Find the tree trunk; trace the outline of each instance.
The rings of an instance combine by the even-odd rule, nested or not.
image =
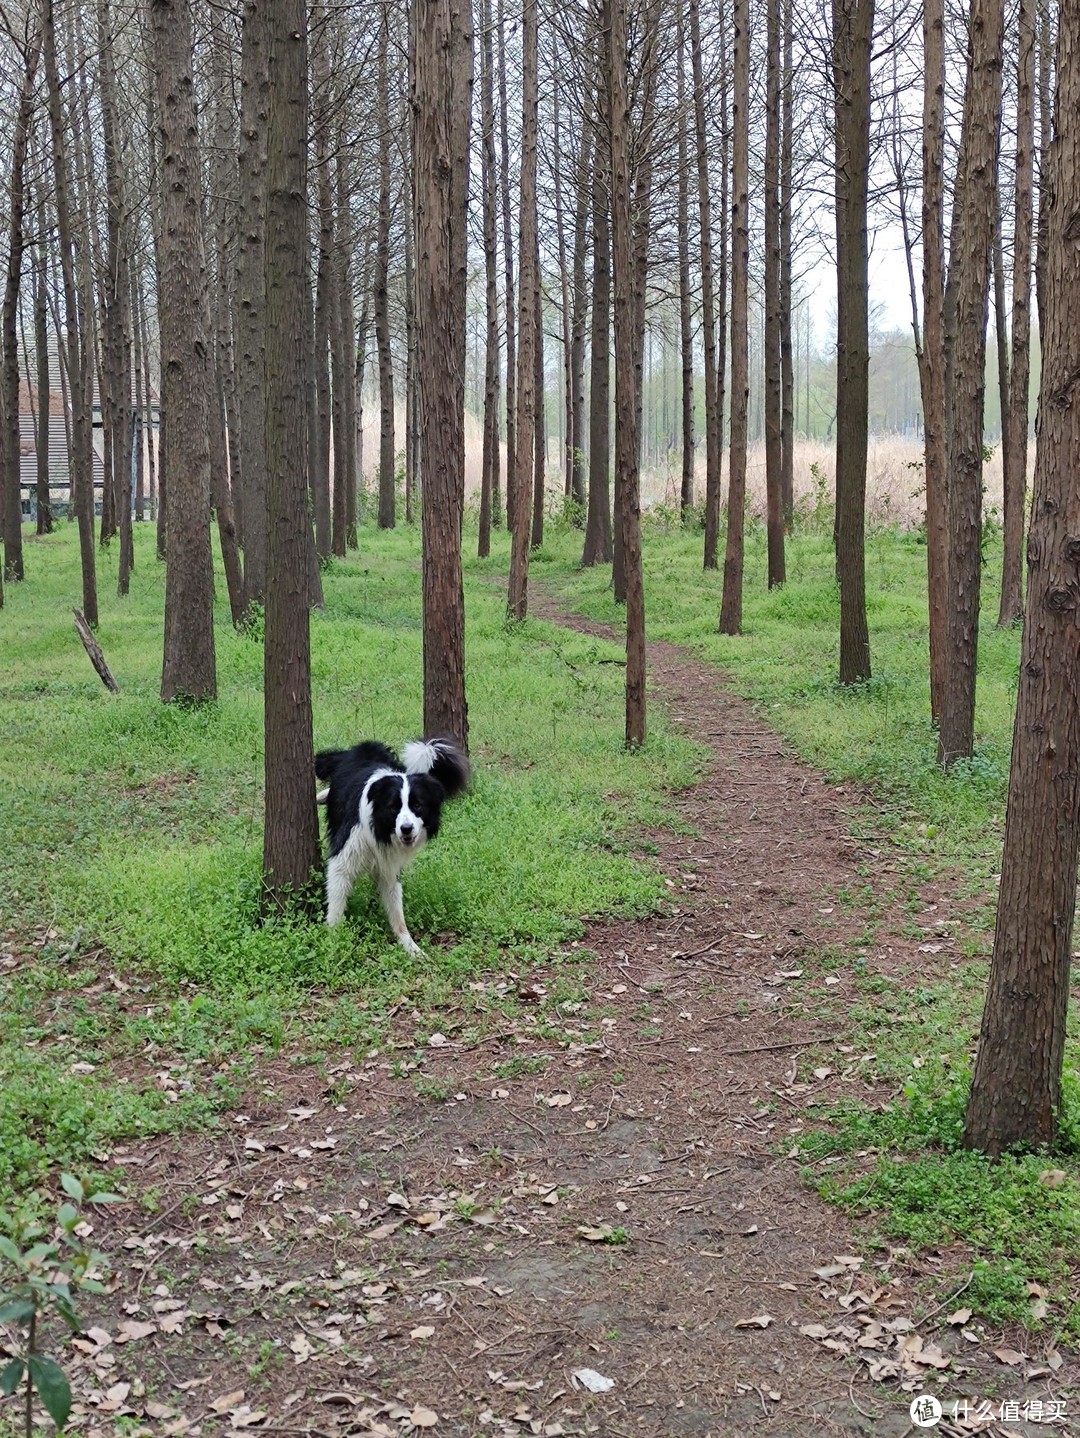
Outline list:
[[[506,512],[508,530],[514,530],[513,505],[516,501],[517,427],[517,374],[516,311],[514,277],[510,171],[504,0],[498,0],[497,12],[500,148],[500,191],[502,218],[504,275],[504,306],[506,337]]]
[[[944,236],[945,61],[944,0],[924,0],[924,80],[922,137],[923,327],[920,377],[924,430],[924,475],[926,498],[929,632],[929,674],[932,723],[940,725],[946,672],[948,596],[948,535],[946,485],[945,324],[944,301],[945,275]]]
[[[3,508],[4,580],[18,582],[24,578],[22,534],[19,366],[17,324],[25,238],[24,216],[26,195],[25,166],[37,68],[40,52],[40,33],[35,29],[26,46],[18,111],[16,116],[11,163],[8,259],[2,317],[3,376]]]
[[[1003,0],[972,0],[964,110],[958,156],[946,305],[947,346],[950,332],[953,338],[946,371],[947,498],[949,537],[949,602],[947,628],[947,668],[939,733],[939,759],[946,766],[973,753],[982,533],[983,416],[990,260],[1001,101]]]
[[[648,256],[651,177],[652,106],[657,78],[651,55],[655,41],[654,23],[646,19],[642,64],[643,102],[633,199],[631,195],[631,107],[627,54],[627,0],[605,0],[610,38],[608,55],[614,299],[616,445],[615,450],[615,490],[625,578],[626,636],[625,742],[628,748],[639,748],[646,740],[646,677],[645,618],[640,516],[640,450],[645,303]]]
[[[722,597],[719,632],[734,635],[741,633],[749,380],[748,324],[749,235],[749,0],[734,0],[733,137],[731,271],[731,417],[727,529]]]
[[[794,377],[792,331],[792,220],[793,198],[793,113],[794,96],[792,0],[782,0],[783,66],[781,100],[780,207],[779,221],[781,416],[781,496],[784,527],[790,535],[794,522]]]
[[[765,362],[764,403],[767,515],[768,588],[784,584],[786,577],[784,543],[782,424],[780,202],[781,87],[780,82],[780,0],[766,0],[766,119],[764,187],[764,356]]]
[[[997,1156],[1017,1145],[1038,1148],[1054,1143],[1060,1111],[1080,828],[1080,540],[1076,533],[1075,465],[1080,449],[1080,408],[1075,399],[1080,369],[1080,250],[1075,243],[1080,167],[1080,9],[1063,4],[1059,12],[1055,133],[1050,157],[1047,262],[1043,298],[1042,371],[1033,504],[1028,545],[1028,588],[993,957],[964,1135],[964,1145]]]
[[[79,323],[79,303],[76,286],[70,189],[71,183],[65,137],[62,102],[57,62],[54,0],[43,0],[43,49],[53,161],[54,197],[63,284],[68,393],[72,420],[68,447],[71,501],[78,519],[82,581],[82,612],[91,628],[98,624],[93,483],[90,447],[86,443],[90,427]]]
[[[833,61],[836,149],[835,181],[837,301],[836,565],[840,591],[840,684],[850,684],[868,679],[871,673],[865,590],[865,501],[868,424],[869,339],[867,218],[871,103],[870,75],[874,9],[873,0],[833,0]]]
[[[498,509],[499,441],[499,372],[500,350],[497,275],[497,202],[493,73],[492,19],[490,0],[483,0],[481,44],[481,181],[485,267],[485,299],[486,333],[481,499],[479,521],[478,556],[482,559],[490,554],[490,536],[493,514]]]
[[[327,32],[329,7],[323,10],[319,37],[312,50],[315,151],[314,159],[318,225],[318,250],[313,318],[310,388],[313,379],[313,402],[306,406],[310,433],[309,482],[314,494],[325,497],[329,511],[332,395],[330,357],[335,303],[332,269],[335,238],[329,151],[329,123],[333,103],[330,93],[331,82]],[[330,541],[329,534],[317,534],[316,545],[323,541]]]
[[[267,244],[265,258],[266,493],[268,582],[265,603],[264,660],[265,800],[263,859],[263,910],[310,898],[312,877],[319,867],[319,839],[315,792],[310,673],[309,568],[311,544],[307,499],[308,437],[304,348],[296,340],[304,331],[308,306],[307,137],[308,103],[307,18],[304,0],[278,0],[269,10],[267,73],[270,100],[266,134],[265,205]]]
[[[239,216],[240,238],[237,271],[237,388],[241,458],[240,477],[243,488],[245,608],[263,604],[266,592],[266,416],[264,383],[265,319],[265,272],[264,268],[266,132],[269,98],[267,16],[267,0],[244,0],[241,51],[241,102],[239,172]]]
[[[704,569],[716,569],[717,563],[721,499],[721,461],[722,423],[717,353],[713,268],[711,203],[705,121],[705,98],[698,0],[689,0],[690,41],[695,105],[695,123],[700,233],[702,299],[702,341],[704,353],[704,391],[706,462]],[[748,96],[748,61],[745,87],[739,98],[743,120]],[[739,16],[744,12],[739,10],[736,17],[736,33],[738,37]],[[744,224],[749,224],[744,210]]]
[[[511,551],[508,590],[508,616],[520,622],[526,618],[529,547],[531,525],[530,497],[535,458],[535,429],[537,420],[536,367],[537,210],[536,203],[538,78],[537,33],[537,0],[524,0],[522,52],[523,111],[521,141],[518,253],[518,367],[515,402],[517,454],[515,464],[513,503],[510,507]]]
[[[468,734],[464,663],[464,608],[460,553],[464,487],[464,383],[466,336],[465,295],[470,112],[472,81],[471,11],[465,0],[417,0],[413,12],[413,151],[416,180],[416,230],[418,370],[424,439],[422,478],[424,727],[427,734],[443,734],[466,746]]]
[[[593,270],[591,332],[588,509],[582,561],[583,567],[612,562],[613,552],[610,487],[610,404],[611,260],[609,158],[601,141],[607,121],[606,85],[598,84],[596,98],[597,112],[595,157],[592,178]],[[599,38],[601,75],[606,64],[606,33],[602,26]]]
[[[161,699],[200,702],[217,697],[213,619],[213,569],[210,536],[210,469],[209,412],[211,336],[207,333],[208,304],[200,177],[200,155],[192,69],[193,30],[191,8],[177,0],[152,0],[151,10],[158,89],[163,181],[159,327],[164,406],[170,429],[163,459],[169,503],[166,563],[165,628]]]
[[[390,197],[390,135],[388,58],[390,41],[388,16],[384,8],[381,21],[378,67],[377,113],[380,132],[379,153],[379,197],[373,302],[379,373],[380,410],[380,442],[378,484],[378,527],[382,529],[395,527],[395,447],[393,370],[390,337],[388,282],[389,274],[391,202]]]
[[[46,239],[43,204],[39,198],[38,212],[39,242],[35,266],[34,315],[37,390],[36,471],[37,535],[52,533],[53,527],[49,473],[49,433],[51,402],[51,386],[48,344],[48,311],[46,251]]]
[[[533,431],[533,466],[531,548],[541,548],[543,541],[546,477],[546,412],[543,316],[539,264],[539,250],[538,245],[535,266],[534,303],[535,312],[534,329],[534,356],[535,372],[534,389],[536,410]]]
[[[1027,468],[1030,365],[1030,311],[1033,217],[1035,0],[1020,0],[1018,24],[1016,165],[1015,169],[1011,325],[1011,350],[1007,407],[1002,412],[1003,454],[1007,463],[1003,475],[1004,520],[1002,581],[998,623],[1005,627],[1022,617],[1022,557]]]
[[[353,254],[355,235],[346,176],[347,152],[343,118],[335,160],[335,227],[337,238],[332,269],[336,299],[336,320],[333,357],[334,361],[334,477],[340,476],[347,492],[354,496],[353,506],[355,514],[357,487],[357,456],[356,321],[353,291]],[[316,519],[322,516],[325,529],[325,546],[318,549],[319,559],[328,556],[331,546],[330,492],[317,496]]]
[[[584,101],[583,134],[576,190],[571,305],[569,378],[571,390],[570,423],[573,444],[570,492],[574,505],[574,522],[579,527],[584,527],[586,506],[585,358],[586,336],[589,308],[586,275],[591,175],[596,165],[596,143],[592,118],[592,84],[591,77]]]
[[[677,55],[676,66],[676,106],[678,173],[677,227],[681,377],[681,456],[680,509],[684,522],[689,520],[694,506],[695,445],[694,424],[694,365],[691,317],[689,236],[688,155],[685,92],[685,41],[682,6],[676,12]]]

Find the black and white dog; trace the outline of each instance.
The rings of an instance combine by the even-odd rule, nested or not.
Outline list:
[[[323,751],[315,756],[316,777],[329,785],[316,796],[327,806],[329,855],[326,873],[328,926],[339,924],[356,879],[365,872],[373,877],[394,936],[412,956],[422,954],[409,932],[403,915],[401,876],[421,847],[438,833],[443,802],[464,791],[471,773],[467,758],[453,741],[439,738],[407,742],[400,759],[378,742],[363,742],[348,750]]]

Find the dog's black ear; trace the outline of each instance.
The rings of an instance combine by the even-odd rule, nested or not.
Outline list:
[[[407,775],[429,775],[441,785],[447,798],[452,798],[464,791],[470,782],[471,772],[468,758],[454,741],[444,738],[433,738],[408,742],[403,748],[402,757]]]
[[[331,780],[341,760],[345,756],[345,751],[339,750],[322,751],[315,755],[314,765],[316,777],[321,780],[326,781]]]

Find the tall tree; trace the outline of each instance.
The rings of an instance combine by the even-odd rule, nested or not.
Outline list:
[[[595,96],[597,137],[591,187],[591,207],[593,239],[588,486],[588,503],[582,561],[583,567],[613,561],[610,488],[610,361],[611,293],[610,172],[609,145],[605,142],[608,123],[607,84],[598,82]],[[597,37],[601,67],[606,67],[607,31],[601,23]]]
[[[685,87],[685,31],[682,6],[676,10],[676,106],[678,170],[677,227],[681,380],[681,464],[680,507],[684,520],[688,520],[694,506],[695,445],[694,426],[694,360],[691,318],[687,121]]]
[[[783,59],[781,101],[780,194],[779,233],[779,274],[781,401],[781,491],[784,526],[790,534],[794,519],[794,379],[792,317],[792,244],[794,113],[793,26],[792,0],[782,0]]]
[[[731,277],[731,406],[729,476],[726,543],[719,631],[733,636],[741,632],[748,421],[749,373],[748,311],[749,254],[749,120],[750,79],[749,0],[734,0],[734,31]]]
[[[193,81],[193,27],[190,7],[175,0],[151,0],[162,159],[162,219],[159,321],[163,401],[169,423],[163,458],[169,502],[166,563],[165,630],[161,699],[201,701],[217,697],[213,617],[213,573],[210,534],[209,366],[213,347],[205,326],[208,313],[198,124]]]
[[[71,195],[72,181],[66,142],[63,103],[58,66],[54,0],[43,0],[42,42],[53,165],[54,198],[64,300],[66,382],[72,419],[68,443],[70,492],[78,523],[82,582],[82,612],[90,626],[97,626],[98,613],[94,535],[94,509],[88,380],[83,361],[84,344],[80,328],[80,311],[75,269],[74,232]]]
[[[698,0],[689,0],[688,10],[695,113],[695,131],[698,190],[702,300],[702,342],[704,354],[704,389],[706,465],[704,568],[717,568],[721,496],[722,408],[718,370],[714,289],[711,204],[706,127],[706,100]],[[747,50],[745,88],[740,96],[736,85],[741,119],[748,125],[746,113],[749,81],[749,59]],[[740,37],[739,16],[747,19],[744,8],[736,12],[736,41]],[[733,406],[734,402],[734,355],[733,351]],[[747,46],[749,39],[747,29],[744,36]],[[722,98],[722,111],[726,111],[726,104]]]
[[[483,0],[481,42],[481,183],[485,269],[485,305],[486,331],[481,498],[479,521],[478,556],[482,558],[490,554],[490,534],[493,516],[497,523],[500,460],[499,451],[499,375],[500,345],[497,276],[497,174],[496,169],[492,21],[490,0]]]
[[[948,532],[946,482],[945,320],[944,159],[945,135],[945,43],[944,0],[924,0],[923,31],[924,80],[922,130],[922,272],[923,328],[919,366],[924,428],[924,477],[926,498],[931,718],[940,725],[945,683],[947,640]]]
[[[950,264],[945,296],[946,359],[947,510],[949,534],[949,582],[947,632],[947,663],[939,729],[939,757],[946,766],[973,753],[982,535],[983,421],[986,337],[1002,83],[1003,0],[972,0],[968,39],[967,73],[950,237]]]
[[[535,429],[537,422],[536,366],[537,272],[537,141],[538,79],[537,0],[524,0],[522,35],[522,117],[518,249],[518,368],[515,399],[517,452],[514,480],[514,500],[510,506],[511,550],[507,605],[510,618],[520,621],[526,617],[532,486],[535,462]]]
[[[393,528],[395,523],[395,488],[396,474],[394,384],[389,315],[389,274],[391,207],[389,72],[390,35],[387,9],[384,5],[381,16],[378,61],[377,109],[379,133],[379,191],[373,303],[379,374],[380,414],[380,436],[377,521],[379,528]]]
[[[266,590],[266,422],[264,376],[265,338],[265,269],[264,265],[266,132],[268,107],[268,0],[244,0],[241,42],[241,104],[239,158],[239,244],[237,266],[237,332],[236,351],[244,553],[245,606],[263,604]]]
[[[8,259],[2,313],[3,396],[3,497],[4,579],[18,582],[24,578],[21,497],[21,457],[18,336],[17,321],[25,244],[26,164],[37,68],[41,49],[41,31],[34,13],[28,10],[22,46],[22,80],[14,130],[9,193]]]
[[[507,527],[513,532],[513,506],[516,500],[517,426],[516,384],[517,380],[516,313],[513,253],[508,95],[504,0],[498,0],[496,16],[497,38],[497,69],[499,77],[498,106],[500,147],[499,184],[502,226],[504,280],[503,298],[506,336],[505,401],[506,423],[506,499]]]
[[[413,90],[413,152],[415,169],[418,354],[418,375],[423,426],[422,480],[424,725],[428,734],[445,734],[465,746],[468,733],[464,662],[464,606],[460,551],[464,488],[464,412],[466,247],[472,67],[471,11],[468,0],[417,0],[412,12]]]
[[[865,502],[868,426],[869,343],[867,210],[870,158],[871,63],[874,11],[873,0],[833,0],[832,52],[835,117],[835,191],[837,304],[836,565],[840,591],[840,683],[851,684],[870,677],[870,656],[865,591]]]
[[[1042,366],[1033,503],[1028,548],[1028,584],[994,950],[964,1134],[965,1145],[996,1156],[1017,1145],[1037,1147],[1053,1143],[1060,1113],[1080,830],[1080,546],[1076,534],[1076,472],[1080,457],[1080,406],[1076,403],[1080,358],[1080,247],[1076,245],[1077,197],[1080,192],[1080,8],[1064,4],[1059,11],[1054,138],[1050,153],[1047,255],[1042,314]]]
[[[767,516],[768,584],[770,588],[783,584],[786,578],[784,543],[782,420],[780,193],[781,176],[781,45],[780,0],[766,0],[766,117],[764,188],[764,357],[765,361],[764,404]]]
[[[265,254],[266,493],[268,582],[265,601],[264,668],[265,798],[263,860],[264,910],[310,897],[311,878],[319,865],[318,821],[313,783],[314,765],[310,673],[309,576],[311,541],[307,496],[307,379],[304,352],[296,338],[303,333],[309,304],[307,190],[308,75],[307,15],[304,0],[277,0],[269,9],[267,72],[269,99],[266,135],[265,206],[267,244]]]
[[[1018,16],[1017,95],[1017,121],[1014,199],[1011,334],[1007,408],[1003,408],[1003,458],[1003,565],[998,623],[1009,625],[1022,616],[1022,553],[1027,471],[1030,367],[1030,311],[1033,221],[1035,0],[1020,0]]]

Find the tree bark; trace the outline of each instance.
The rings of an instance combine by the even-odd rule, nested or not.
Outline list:
[[[792,330],[792,220],[793,198],[793,111],[794,97],[792,0],[782,0],[783,64],[781,99],[781,129],[779,243],[781,410],[781,497],[784,528],[792,533],[794,518],[794,377]]]
[[[1075,471],[1080,448],[1080,406],[1076,398],[1080,369],[1080,208],[1080,9],[1063,5],[1059,11],[1056,114],[1049,172],[1048,239],[1044,295],[1041,382],[1033,504],[1028,545],[1028,585],[994,949],[964,1136],[965,1145],[996,1157],[1014,1146],[1047,1147],[1055,1140],[1060,1109],[1080,828],[1080,540]]]
[[[539,265],[539,247],[537,239],[537,252],[534,270],[534,311],[535,419],[533,429],[533,465],[531,547],[538,550],[543,543],[546,478],[546,414],[544,342],[542,296]]]
[[[378,481],[378,527],[382,529],[395,527],[395,467],[394,386],[389,317],[389,266],[391,207],[390,184],[390,136],[388,59],[390,42],[388,17],[385,8],[381,20],[378,65],[377,113],[380,130],[379,147],[379,198],[373,296],[374,317],[379,373],[380,410],[380,443]]]
[[[499,373],[500,349],[497,274],[497,187],[493,69],[492,18],[490,0],[483,0],[481,46],[481,181],[485,270],[485,302],[486,332],[481,499],[479,521],[478,558],[489,556],[493,510],[497,516],[500,465],[499,446]]]
[[[418,374],[423,425],[422,481],[424,732],[447,735],[466,747],[468,732],[464,663],[464,607],[460,553],[464,487],[464,414],[466,242],[472,61],[471,11],[465,0],[417,0],[413,12],[413,151],[416,180],[416,230]]]
[[[67,384],[72,418],[68,447],[70,496],[78,520],[82,584],[82,612],[91,628],[98,624],[98,614],[94,536],[94,504],[91,450],[87,442],[90,427],[79,320],[80,312],[76,284],[70,191],[71,187],[57,59],[54,0],[43,0],[43,49],[53,161],[54,196],[63,285],[66,333],[65,338]]]
[[[245,608],[263,604],[266,592],[266,420],[264,377],[265,341],[265,271],[264,267],[266,132],[269,99],[267,15],[267,0],[244,0],[241,51],[241,103],[239,173],[239,215],[240,237],[237,272],[237,388],[241,457],[240,476],[243,492]]]
[[[265,297],[267,584],[265,601],[264,666],[265,799],[263,858],[263,911],[311,899],[312,877],[319,867],[319,834],[313,781],[314,767],[310,673],[309,576],[311,541],[307,499],[307,381],[303,346],[296,342],[305,329],[305,310],[309,307],[307,193],[308,82],[307,17],[304,0],[278,0],[269,9],[267,72],[269,107],[266,134],[265,195],[266,236],[264,289]]]
[[[511,550],[507,605],[509,618],[523,621],[527,614],[527,586],[531,524],[530,501],[535,460],[535,429],[537,420],[536,369],[537,212],[536,207],[538,79],[537,26],[537,0],[524,0],[522,42],[523,91],[518,248],[518,368],[515,400],[517,453],[515,464],[513,503],[510,507]]]
[[[39,198],[38,212],[39,242],[35,265],[34,314],[37,391],[36,476],[37,518],[37,535],[52,533],[53,523],[49,474],[49,433],[51,402],[51,384],[48,345],[48,280],[46,258],[46,241],[43,204]]]
[[[1003,0],[972,0],[968,47],[967,81],[956,176],[949,273],[946,289],[947,368],[946,373],[947,496],[950,558],[947,633],[947,668],[939,730],[939,759],[946,767],[973,752],[982,535],[983,416],[989,281],[1002,85]]]
[[[869,679],[871,670],[865,591],[865,502],[869,391],[868,249],[867,222],[871,103],[870,73],[874,10],[873,0],[833,0],[833,63],[836,151],[835,178],[837,298],[836,568],[840,591],[840,684],[851,684]]]
[[[8,258],[2,315],[3,387],[3,492],[4,581],[19,582],[24,578],[22,533],[19,365],[17,325],[25,238],[24,222],[26,195],[25,166],[41,40],[40,33],[35,26],[27,40],[23,60],[23,74],[13,139],[9,193]]]
[[[681,463],[680,510],[685,523],[693,512],[696,453],[694,427],[694,411],[695,407],[693,339],[691,321],[687,121],[685,89],[685,39],[682,6],[676,10],[676,105],[678,174],[677,223],[681,381]]]
[[[923,326],[920,377],[924,430],[924,477],[926,497],[929,626],[929,674],[932,723],[940,725],[946,671],[948,595],[948,535],[946,481],[946,427],[945,378],[946,350],[944,300],[945,278],[944,219],[945,66],[944,0],[924,0],[924,81],[922,135]]]
[[[210,535],[210,470],[209,411],[211,338],[207,331],[208,312],[198,133],[192,68],[193,34],[191,8],[177,0],[151,0],[157,78],[163,185],[159,324],[164,407],[170,428],[163,458],[170,511],[166,541],[165,631],[161,699],[199,702],[217,697],[213,617],[213,571]]]
[[[749,252],[749,0],[734,0],[734,38],[731,281],[731,416],[727,528],[722,599],[719,632],[735,636],[741,632],[749,385],[748,304]]]
[[[591,190],[593,237],[593,266],[590,371],[589,469],[588,509],[582,561],[584,567],[613,562],[613,550],[610,487],[610,409],[611,257],[609,157],[601,140],[607,120],[606,84],[597,85],[596,147]],[[606,64],[607,33],[601,24],[598,40],[602,75]]]
[[[504,0],[497,0],[497,58],[499,82],[500,173],[504,274],[504,294],[503,298],[506,334],[505,408],[506,420],[506,519],[508,529],[514,529],[513,505],[516,501],[517,429],[517,371],[516,310],[514,277],[510,171]]]
[[[704,353],[704,389],[706,464],[704,569],[717,568],[721,496],[721,465],[722,421],[717,352],[713,265],[711,203],[705,121],[705,97],[698,0],[689,0],[690,43],[695,105],[695,123],[700,233],[702,303],[702,341]],[[748,99],[749,58],[743,91],[739,94],[736,79],[736,90],[743,120]],[[748,42],[744,9],[736,9],[736,39],[740,37],[738,16],[743,15],[743,38]],[[744,224],[749,224],[744,211]],[[729,520],[729,548],[731,533]]]
[[[1030,312],[1033,216],[1035,0],[1020,0],[1018,22],[1016,163],[1015,167],[1011,325],[1011,346],[1007,406],[1002,412],[1004,469],[1003,478],[1003,569],[998,624],[1006,627],[1022,617],[1022,557],[1027,471],[1030,365]]]
[[[784,584],[786,577],[784,541],[782,422],[780,200],[781,85],[780,80],[780,0],[766,0],[766,122],[764,188],[764,357],[765,361],[764,404],[767,516],[768,588]]]

